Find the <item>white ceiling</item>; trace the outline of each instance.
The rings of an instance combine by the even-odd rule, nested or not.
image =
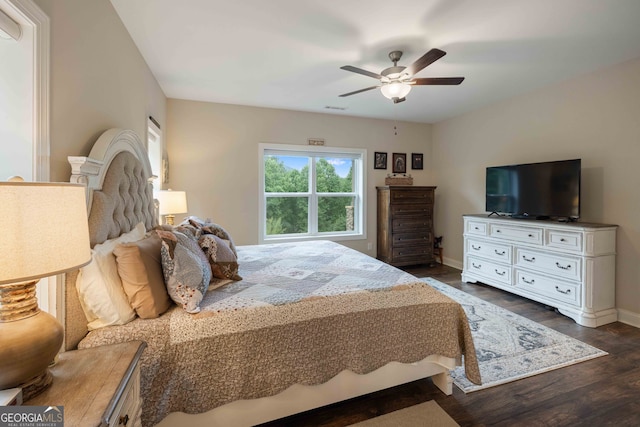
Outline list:
[[[174,98],[428,123],[432,123],[461,114],[490,103],[640,56],[640,0],[234,0],[110,0],[168,98]],[[448,54],[418,73],[416,77],[466,77],[460,86],[415,86],[404,103],[394,104],[376,89],[341,99],[338,95],[375,85],[376,79],[341,70],[340,66],[351,65],[377,73],[392,64],[386,55],[394,49],[405,52],[398,65],[408,66],[431,48],[443,49]],[[326,109],[327,106],[345,108],[345,111]]]

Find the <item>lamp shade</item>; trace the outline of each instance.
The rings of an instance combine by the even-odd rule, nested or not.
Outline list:
[[[23,282],[66,272],[87,264],[91,258],[88,228],[85,189],[84,185],[63,183],[0,182],[0,233],[3,251],[0,257],[0,284]]]
[[[186,191],[161,190],[156,193],[156,197],[159,203],[159,214],[164,215],[183,214],[188,212],[187,206]]]
[[[403,98],[409,93],[411,89],[411,85],[405,83],[397,82],[392,82],[387,84],[386,84],[381,87],[381,91],[384,96],[389,99],[398,98]]]

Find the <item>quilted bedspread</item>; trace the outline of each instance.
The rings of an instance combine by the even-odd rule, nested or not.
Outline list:
[[[232,401],[274,395],[295,383],[309,385],[324,383],[346,368],[363,375],[392,361],[412,363],[434,354],[460,359],[464,355],[466,373],[471,382],[480,383],[480,376],[468,322],[461,305],[403,271],[336,243],[326,241],[237,247],[242,281],[212,283],[201,304],[201,312],[193,315],[175,306],[157,319],[137,319],[123,326],[114,326],[91,331],[78,346],[82,348],[132,340],[146,341],[148,345],[142,357],[143,425],[158,424],[169,412],[201,413]]]

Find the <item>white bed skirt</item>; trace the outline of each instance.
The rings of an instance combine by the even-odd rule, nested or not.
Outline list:
[[[461,363],[455,359],[439,356],[430,356],[419,362],[408,364],[392,362],[366,375],[359,375],[347,370],[343,371],[324,384],[312,386],[294,385],[274,396],[251,400],[242,400],[229,403],[205,413],[192,415],[179,412],[169,414],[157,427],[181,427],[187,425],[191,427],[225,427],[231,425],[235,427],[252,426],[348,399],[431,376],[434,384],[447,395],[452,394],[452,380],[449,372]]]

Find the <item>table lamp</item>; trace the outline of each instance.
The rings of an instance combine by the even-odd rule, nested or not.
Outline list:
[[[159,214],[165,216],[166,225],[174,225],[175,214],[182,214],[187,213],[187,205],[186,192],[182,191],[174,191],[170,189],[168,190],[161,190],[156,193],[156,197],[159,203]]]
[[[0,182],[0,240],[3,249],[0,258],[0,389],[22,387],[24,401],[47,389],[53,379],[48,367],[60,349],[63,339],[63,326],[51,315],[39,309],[36,297],[36,285],[39,279],[64,273],[88,264],[91,259],[86,204],[85,189],[83,185],[63,183]]]

